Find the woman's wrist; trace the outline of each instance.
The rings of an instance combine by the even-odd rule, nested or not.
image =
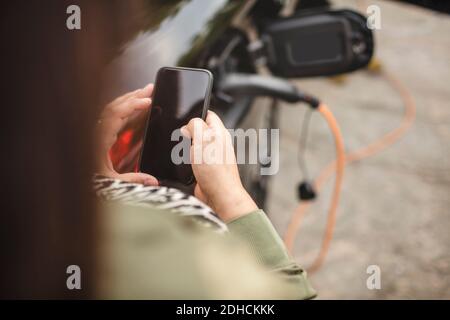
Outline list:
[[[221,196],[222,200],[214,206],[214,209],[221,219],[226,222],[230,221],[245,215],[251,212],[258,210],[258,206],[256,204],[244,188],[240,187],[241,188],[236,188],[227,192],[225,198],[223,195]]]

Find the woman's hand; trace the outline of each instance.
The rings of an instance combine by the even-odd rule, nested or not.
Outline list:
[[[105,107],[98,122],[98,128],[99,159],[97,167],[98,173],[113,178],[115,178],[130,182],[139,183],[146,185],[158,185],[157,179],[150,175],[143,173],[131,173],[119,174],[113,167],[109,152],[111,148],[117,139],[117,135],[126,123],[127,119],[135,112],[140,112],[149,109],[151,102],[150,96],[153,90],[153,84],[149,84],[144,88],[128,93],[114,100]]]
[[[194,175],[197,181],[197,185],[195,189],[195,196],[206,203],[225,221],[229,221],[258,209],[255,203],[242,185],[237,166],[231,137],[229,133],[218,116],[213,112],[209,111],[206,120],[206,122],[199,118],[194,118],[186,125],[181,128],[182,134],[192,139],[191,154],[191,161]]]

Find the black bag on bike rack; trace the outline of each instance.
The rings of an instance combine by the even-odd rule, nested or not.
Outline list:
[[[367,27],[366,19],[363,15],[351,10],[319,10],[300,13],[290,17],[278,19],[265,23],[261,31],[261,36],[265,50],[268,66],[274,75],[285,77],[306,77],[332,75],[352,71],[367,66],[373,54],[374,46],[372,31]]]

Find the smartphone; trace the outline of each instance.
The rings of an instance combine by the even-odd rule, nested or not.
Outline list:
[[[191,184],[195,181],[190,163],[173,161],[172,156],[172,151],[184,138],[178,133],[179,140],[173,140],[175,130],[186,124],[193,118],[197,117],[205,119],[209,105],[213,80],[213,75],[207,70],[201,69],[174,67],[163,67],[158,71],[152,96],[152,105],[148,116],[147,123],[139,165],[139,171],[155,176],[163,185],[170,185],[177,182],[186,185]],[[190,141],[183,141],[188,143],[188,151],[185,147],[181,152],[189,152]],[[189,159],[189,154],[182,154],[183,159]]]

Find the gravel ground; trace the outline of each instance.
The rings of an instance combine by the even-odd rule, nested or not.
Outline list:
[[[450,16],[437,13],[414,6],[387,1],[336,1],[346,6],[365,10],[368,4],[380,5],[382,29],[375,32],[377,43],[376,55],[383,67],[396,74],[412,92],[417,104],[417,119],[411,131],[392,147],[373,157],[347,167],[334,239],[323,268],[311,276],[311,281],[319,293],[319,298],[344,299],[450,298],[450,64]],[[401,119],[403,106],[398,94],[381,78],[363,71],[354,73],[338,81],[327,79],[300,80],[296,83],[304,90],[316,94],[328,103],[340,123],[348,151],[364,145],[398,125]],[[281,169],[271,182],[268,213],[280,234],[285,232],[291,213],[296,205],[296,186],[301,176],[297,161],[298,139],[301,121],[305,108],[284,105],[281,112]],[[296,241],[294,255],[301,264],[308,265],[317,253],[324,228],[331,187],[329,183],[305,220]],[[310,172],[315,174],[334,157],[333,141],[323,120],[315,114],[312,119],[309,144],[306,154]],[[369,290],[366,285],[368,265],[378,265],[381,269],[381,290]]]

